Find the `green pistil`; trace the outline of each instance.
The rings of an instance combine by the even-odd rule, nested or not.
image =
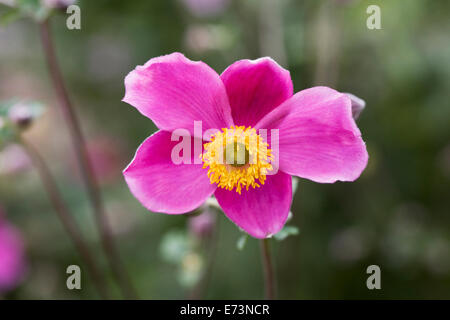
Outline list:
[[[241,167],[245,165],[249,162],[249,153],[244,144],[236,142],[234,142],[226,145],[224,155],[224,162],[234,167]]]

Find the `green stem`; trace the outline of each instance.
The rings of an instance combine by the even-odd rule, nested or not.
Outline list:
[[[21,139],[21,143],[24,147],[38,172],[50,200],[63,226],[70,237],[83,260],[87,267],[88,271],[101,298],[108,299],[109,295],[107,291],[105,282],[99,270],[87,244],[83,238],[78,226],[73,218],[73,216],[66,206],[58,189],[55,181],[47,165],[36,149],[26,142],[25,140]]]
[[[120,257],[114,241],[107,216],[104,207],[97,181],[93,171],[92,165],[89,160],[83,135],[75,112],[68,95],[56,56],[50,32],[49,21],[47,20],[40,24],[41,39],[50,74],[64,118],[68,127],[73,145],[90,201],[94,210],[96,223],[100,236],[102,245],[114,275],[118,282],[124,296],[128,298],[136,298],[137,296]]]
[[[211,277],[214,265],[217,250],[219,235],[219,217],[215,217],[216,221],[215,222],[214,228],[211,233],[211,236],[203,240],[207,257],[207,263],[205,269],[202,274],[201,278],[197,284],[189,294],[189,300],[198,300],[204,298],[206,294]]]
[[[271,257],[269,240],[268,238],[260,240],[260,244],[262,257],[262,262],[264,273],[265,293],[265,297],[267,300],[271,300],[275,299],[275,279],[273,270],[273,266]]]

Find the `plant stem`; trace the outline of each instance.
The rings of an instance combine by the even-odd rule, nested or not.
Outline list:
[[[262,257],[262,262],[264,271],[265,293],[265,297],[267,300],[271,300],[275,299],[275,281],[272,262],[269,245],[269,240],[268,238],[260,240],[260,244]]]
[[[63,115],[69,129],[71,138],[90,201],[93,207],[97,226],[100,236],[102,245],[114,275],[118,281],[123,294],[127,298],[136,298],[137,296],[118,253],[111,231],[106,213],[104,207],[97,181],[93,172],[92,165],[89,160],[83,135],[76,115],[69,98],[59,66],[54,48],[50,32],[49,21],[47,20],[40,24],[41,39],[48,65],[49,71]]]
[[[105,282],[92,256],[88,246],[85,242],[82,236],[78,226],[69,210],[66,206],[58,189],[55,181],[48,167],[43,159],[38,152],[29,144],[22,139],[21,140],[22,144],[32,160],[35,167],[39,174],[45,189],[47,192],[50,200],[63,226],[70,237],[87,267],[88,271],[92,278],[95,286],[101,298],[108,299],[109,295],[107,291]]]
[[[210,281],[214,265],[217,249],[219,234],[219,217],[215,217],[216,221],[215,222],[214,228],[211,233],[211,236],[203,240],[203,242],[207,256],[207,262],[204,270],[199,281],[190,293],[188,299],[193,300],[198,300],[204,298]]]

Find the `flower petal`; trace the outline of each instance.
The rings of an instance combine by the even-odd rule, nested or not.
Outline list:
[[[2,221],[1,212],[0,213],[0,295],[14,288],[23,278],[26,268],[26,263],[24,253],[24,246],[22,237],[18,230],[17,230],[11,225],[5,221]]]
[[[126,92],[123,101],[128,103],[135,107],[144,115],[150,118],[161,130],[170,131],[181,128],[187,129],[193,134],[193,127],[194,121],[202,121],[203,131],[212,128],[220,129],[224,127],[229,127],[233,124],[228,99],[225,88],[218,74],[203,62],[194,62],[179,53],[172,54],[151,59],[144,66],[137,66],[135,70],[130,72],[125,79],[125,86]]]
[[[264,116],[293,95],[293,85],[291,80],[289,71],[285,70],[269,57],[252,60],[241,60],[236,62],[231,65],[222,73],[221,78],[225,85],[230,103],[234,122],[237,125],[253,126]]]
[[[214,191],[217,187],[210,183],[206,170],[202,168],[202,164],[194,164],[193,159],[191,164],[182,163],[177,165],[172,161],[171,156],[173,147],[181,142],[175,141],[171,141],[171,135],[169,132],[159,131],[145,140],[138,149],[134,158],[123,173],[126,181],[133,195],[148,209],[154,212],[161,212],[171,214],[176,214],[185,213],[193,210],[200,206]],[[191,150],[191,158],[198,157],[201,151],[201,147],[197,155]],[[192,149],[195,139],[184,137],[182,139],[190,139]]]
[[[343,181],[353,181],[358,178],[367,165],[368,156],[365,144],[361,137],[361,134],[352,117],[351,101],[346,95],[326,87],[314,87],[298,93],[259,122],[255,128],[274,129],[279,129],[279,169],[288,173],[322,183],[332,183],[338,180]]]
[[[350,98],[352,105],[352,115],[355,120],[357,120],[364,109],[366,104],[364,100],[350,93],[344,93]]]
[[[247,192],[244,188],[241,195],[234,191],[230,191],[221,188],[217,188],[215,195],[226,216],[238,226],[255,238],[265,238],[274,234],[281,230],[287,220],[292,200],[292,179],[290,175],[279,171],[276,175],[267,176],[266,183],[257,189],[250,188]]]

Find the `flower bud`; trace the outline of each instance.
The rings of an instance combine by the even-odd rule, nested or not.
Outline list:
[[[77,1],[75,0],[43,0],[44,5],[50,8],[60,9],[64,9],[73,4]]]
[[[33,119],[33,113],[29,106],[25,104],[19,103],[18,103],[11,107],[9,111],[8,116],[11,122],[18,126],[20,128],[27,128],[31,123]]]
[[[190,232],[194,234],[200,238],[204,237],[208,237],[213,231],[216,217],[214,213],[208,208],[199,215],[189,218],[189,228]]]

